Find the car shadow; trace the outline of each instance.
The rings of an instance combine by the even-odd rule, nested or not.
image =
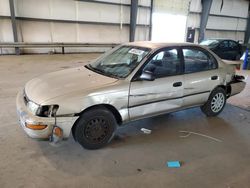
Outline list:
[[[239,137],[237,131],[230,122],[226,120],[228,115],[231,114],[230,107],[227,107],[224,114],[218,117],[208,118],[203,115],[198,108],[191,109],[178,112],[145,119],[129,123],[125,126],[118,129],[115,137],[109,145],[104,148],[97,150],[87,150],[83,148],[71,137],[66,141],[58,145],[53,147],[46,142],[37,142],[41,149],[42,154],[51,165],[56,169],[72,175],[88,175],[97,176],[97,175],[117,177],[127,176],[141,173],[139,169],[147,166],[147,170],[155,170],[165,167],[161,164],[155,164],[156,158],[166,157],[169,155],[178,156],[182,151],[185,144],[194,146],[196,144],[205,148],[211,144],[213,147],[217,145],[220,147],[233,138]],[[180,130],[196,132],[208,135],[216,138],[222,140],[222,143],[217,143],[214,141],[207,138],[196,136],[192,136],[185,138],[181,138]],[[152,130],[151,134],[144,134],[140,129],[143,128]],[[152,152],[156,152],[155,157],[148,158],[145,156],[153,154]],[[149,160],[146,165],[141,159],[145,160]]]

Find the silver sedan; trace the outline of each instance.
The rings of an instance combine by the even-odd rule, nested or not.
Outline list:
[[[22,91],[19,92],[16,100],[18,116],[20,121],[20,125],[31,138],[50,139],[55,142],[68,137],[72,131],[74,139],[85,148],[90,149],[96,149],[105,146],[113,137],[117,126],[121,126],[125,123],[143,118],[176,111],[192,107],[200,106],[202,111],[208,116],[216,116],[222,111],[226,103],[227,98],[242,91],[245,86],[244,77],[235,75],[235,66],[238,62],[221,60],[219,57],[209,50],[201,46],[187,43],[167,43],[135,42],[118,46],[105,54],[90,64],[82,67],[68,69],[46,74],[35,78],[27,83]]]

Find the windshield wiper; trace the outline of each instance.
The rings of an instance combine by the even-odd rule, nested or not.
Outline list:
[[[100,69],[98,69],[94,67],[90,64],[86,65],[85,67],[97,73],[110,77],[114,78],[119,79],[120,77],[111,73],[106,72]]]

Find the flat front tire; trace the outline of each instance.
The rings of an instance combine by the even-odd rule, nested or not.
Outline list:
[[[215,88],[211,93],[207,102],[202,106],[201,107],[202,112],[208,116],[208,117],[215,116],[216,116],[223,111],[224,107],[226,103],[226,93],[224,89],[219,87],[217,88]]]
[[[109,110],[104,107],[99,107],[101,108],[94,108],[86,112],[85,112],[80,116],[75,128],[73,131],[74,131],[75,138],[78,143],[83,147],[87,149],[98,149],[103,147],[111,141],[114,135],[114,133],[116,129],[117,124],[116,120],[114,116]]]

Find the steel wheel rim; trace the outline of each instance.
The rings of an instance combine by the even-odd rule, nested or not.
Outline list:
[[[211,110],[216,113],[220,111],[223,107],[225,102],[225,95],[224,97],[223,93],[218,93],[212,98],[211,105]]]
[[[102,143],[108,137],[109,129],[108,120],[103,117],[96,117],[90,120],[89,120],[84,130],[84,135],[87,140],[91,143],[98,144],[98,143]]]

